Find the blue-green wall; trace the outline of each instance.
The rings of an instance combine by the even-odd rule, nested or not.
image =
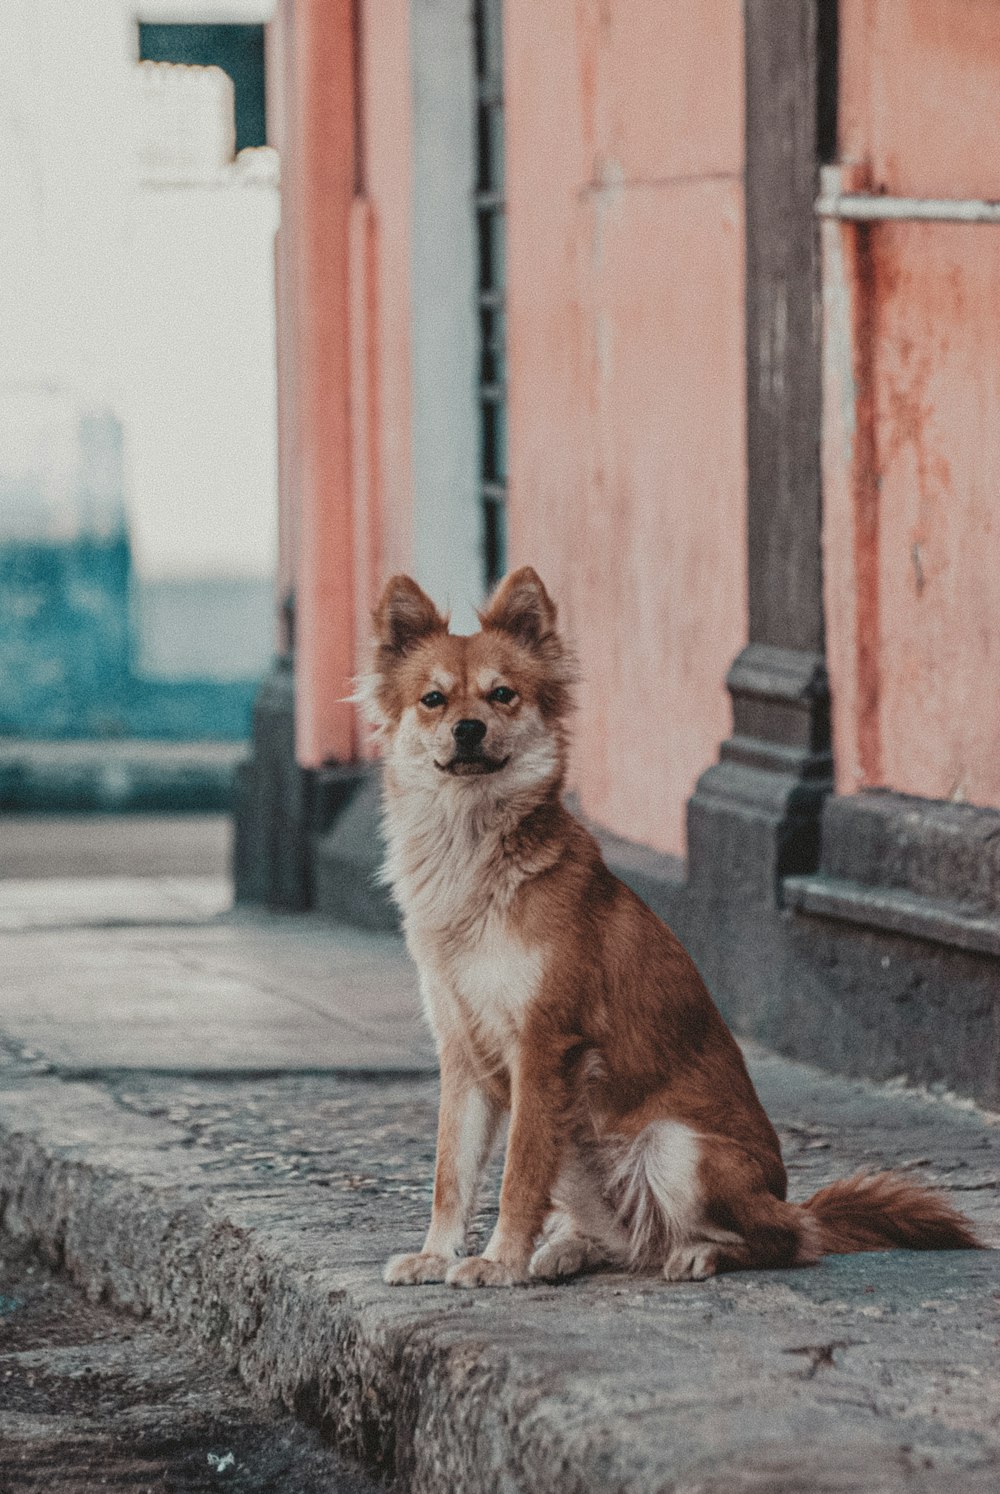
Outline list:
[[[249,734],[252,701],[266,661],[271,610],[265,582],[220,582],[210,603],[181,587],[167,619],[176,645],[186,629],[199,633],[199,649],[189,653],[210,663],[202,678],[182,664],[144,671],[139,644],[137,589],[122,491],[121,428],[112,414],[82,416],[77,427],[76,481],[55,494],[44,451],[36,469],[5,470],[0,452],[0,735],[36,738],[136,737],[169,740],[241,740]],[[211,580],[200,587],[212,593]]]

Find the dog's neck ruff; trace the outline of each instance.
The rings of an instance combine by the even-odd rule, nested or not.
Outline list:
[[[484,780],[451,782],[426,786],[400,783],[389,764],[385,772],[384,821],[387,853],[382,879],[391,886],[407,928],[446,932],[453,936],[507,910],[520,886],[556,859],[551,842],[541,847],[530,831],[531,820],[546,804],[559,803],[562,770],[549,782],[505,797],[498,786],[484,792]]]

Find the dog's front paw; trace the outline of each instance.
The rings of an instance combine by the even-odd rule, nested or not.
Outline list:
[[[444,1256],[422,1252],[395,1255],[387,1263],[383,1272],[383,1280],[390,1285],[409,1285],[443,1283],[453,1262]]]
[[[708,1279],[717,1273],[718,1250],[714,1246],[707,1244],[689,1245],[677,1247],[668,1252],[662,1268],[663,1275],[667,1281],[677,1282],[684,1281],[700,1281]]]
[[[527,1270],[518,1268],[480,1256],[474,1256],[459,1261],[450,1266],[446,1278],[448,1285],[464,1288],[491,1287],[510,1287],[529,1280]]]
[[[569,1277],[577,1274],[588,1264],[588,1242],[577,1236],[562,1236],[542,1243],[532,1257],[529,1268],[530,1275],[535,1279],[552,1280]]]

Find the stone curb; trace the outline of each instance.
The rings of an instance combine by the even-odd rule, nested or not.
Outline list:
[[[499,1487],[560,1491],[604,1490],[612,1459],[575,1425],[566,1437],[557,1396],[547,1408],[537,1385],[518,1382],[505,1355],[456,1325],[448,1312],[414,1311],[413,1299],[399,1293],[399,1311],[373,1301],[371,1273],[351,1268],[304,1274],[289,1257],[287,1242],[237,1208],[226,1210],[183,1183],[151,1121],[143,1123],[141,1146],[88,1085],[61,1085],[65,1117],[75,1106],[86,1112],[88,1129],[98,1131],[97,1163],[75,1154],[91,1148],[54,1145],[0,1121],[0,1216],[12,1234],[31,1237],[92,1298],[167,1322],[211,1347],[260,1397],[279,1400],[302,1421],[319,1428],[333,1444],[374,1471],[399,1479],[410,1493],[494,1494]],[[617,1490],[646,1488],[626,1475],[613,1481]],[[131,1159],[128,1173],[114,1163],[122,1151]],[[42,1104],[50,1115],[59,1110],[55,1094]]]
[[[655,1376],[625,1414],[596,1381],[615,1366],[593,1364],[590,1327],[597,1297],[580,1297],[573,1323],[566,1312],[576,1295],[559,1288],[516,1295],[448,1293],[447,1289],[397,1293],[381,1285],[376,1264],[400,1243],[396,1222],[332,1251],[328,1206],[302,1195],[241,1189],[226,1173],[207,1183],[178,1142],[177,1128],[153,1114],[124,1113],[101,1086],[21,1071],[0,1094],[0,1216],[13,1234],[32,1237],[92,1296],[169,1323],[211,1348],[261,1398],[280,1401],[346,1453],[415,1494],[491,1494],[526,1490],[555,1494],[736,1494],[740,1491],[891,1491],[896,1494],[984,1494],[995,1487],[997,1464],[923,1469],[890,1441],[830,1442],[831,1426],[811,1447],[786,1434],[772,1444],[738,1413],[738,1451],[712,1428],[713,1413],[732,1430],[733,1386],[718,1385],[718,1401],[696,1388],[658,1411]],[[728,1322],[726,1302],[698,1291],[669,1299],[684,1316],[662,1324],[652,1340],[637,1296],[633,1319],[621,1319],[620,1357],[676,1340],[681,1357],[696,1353],[687,1337],[713,1312]],[[769,1273],[772,1281],[731,1285],[749,1325],[764,1304],[789,1300],[788,1273]],[[990,1256],[935,1262],[935,1293],[971,1266],[987,1288],[997,1278]],[[799,1273],[795,1287],[819,1304],[843,1288],[835,1278]],[[561,1355],[555,1370],[541,1343],[557,1317]],[[787,1358],[789,1394],[810,1375]],[[781,1356],[807,1354],[799,1325]],[[600,1288],[606,1298],[616,1290],[613,1278]],[[685,1470],[675,1468],[679,1445]]]

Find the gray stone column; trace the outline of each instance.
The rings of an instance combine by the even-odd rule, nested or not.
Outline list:
[[[784,874],[813,868],[818,861],[821,803],[832,787],[828,686],[825,666],[820,533],[821,324],[819,243],[814,210],[821,151],[830,148],[834,131],[836,29],[834,0],[745,0],[746,142],[746,275],[749,599],[748,643],[728,672],[727,683],[733,702],[733,734],[721,747],[720,761],[704,773],[688,806],[689,862],[692,884],[739,883],[753,900],[774,903]]]

